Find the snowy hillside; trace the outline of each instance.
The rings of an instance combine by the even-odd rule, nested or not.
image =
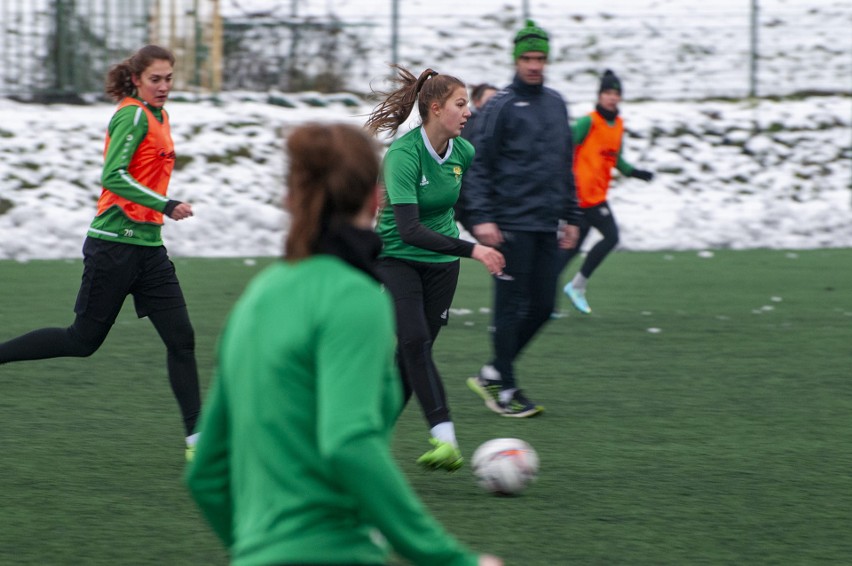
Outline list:
[[[633,250],[772,247],[797,248],[852,245],[852,225],[849,221],[852,172],[850,97],[815,97],[793,102],[626,103],[622,108],[627,124],[625,158],[659,173],[650,185],[631,179],[618,179],[610,196],[622,229],[622,247]],[[164,237],[171,254],[183,256],[262,256],[279,254],[286,218],[280,207],[284,166],[280,131],[308,120],[362,123],[369,106],[354,107],[314,94],[290,96],[293,108],[234,99],[226,104],[170,102],[169,107],[179,165],[172,179],[171,196],[194,203],[196,217],[177,223],[167,220]],[[0,101],[0,259],[77,258],[98,197],[103,132],[114,108],[109,105],[44,107]],[[591,110],[590,103],[578,103],[570,109],[575,116]]]
[[[760,94],[782,95],[805,91],[835,91],[836,95],[752,101],[707,101],[708,94],[741,97],[748,91],[749,2],[745,0],[609,0],[603,8],[599,3],[529,0],[532,15],[551,31],[553,52],[546,82],[566,94],[575,117],[591,110],[601,67],[615,68],[625,84],[626,160],[658,173],[650,185],[631,179],[617,179],[610,199],[622,230],[622,248],[637,250],[768,247],[797,248],[852,245],[852,33],[852,4],[847,0],[760,0]],[[164,235],[171,254],[186,256],[257,256],[278,254],[287,220],[280,206],[283,190],[282,131],[307,120],[363,122],[371,107],[354,95],[225,93],[219,102],[171,100],[168,104],[179,161],[169,194],[194,204],[196,217],[176,224],[167,219]],[[100,191],[99,182],[104,131],[114,108],[109,104],[36,106],[0,99],[0,259],[77,258]],[[408,0],[401,2],[400,61],[416,71],[427,65],[459,76],[471,84],[482,81],[504,84],[511,78],[510,41],[521,19],[520,2],[472,0],[461,5],[444,0]],[[389,0],[300,0],[299,15],[329,15],[364,22],[370,49],[362,68],[352,69],[357,93],[382,84],[389,52]],[[291,3],[268,0],[223,0],[222,8],[237,16],[267,10],[284,17]]]

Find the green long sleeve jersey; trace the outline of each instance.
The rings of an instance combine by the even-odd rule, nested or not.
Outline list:
[[[218,535],[231,550],[232,563],[238,566],[298,563],[382,564],[387,561],[388,545],[417,565],[474,566],[478,559],[447,534],[421,504],[390,455],[392,429],[401,407],[401,386],[394,359],[395,330],[391,301],[376,281],[334,256],[319,255],[294,263],[279,261],[257,276],[234,307],[220,339],[216,374],[200,421],[200,439],[186,477],[190,491]]]
[[[103,187],[116,195],[139,205],[159,212],[163,212],[169,200],[166,196],[153,191],[131,175],[128,171],[131,161],[148,133],[148,114],[139,107],[130,105],[123,107],[116,111],[111,119],[108,127],[109,143],[105,149],[104,164],[101,181]],[[113,206],[94,217],[89,230],[89,236],[118,242],[149,246],[157,246],[162,245],[161,231],[162,225],[158,223],[137,222],[127,216],[120,206]],[[146,105],[148,109],[158,121],[163,122],[164,109]]]

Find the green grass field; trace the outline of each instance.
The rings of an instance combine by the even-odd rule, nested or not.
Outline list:
[[[482,267],[465,260],[451,321],[436,343],[436,357],[447,387],[463,452],[469,457],[478,444],[493,437],[517,435],[537,448],[542,462],[539,480],[519,498],[497,498],[479,490],[467,466],[456,475],[418,470],[412,461],[427,448],[428,432],[415,402],[400,420],[394,452],[415,488],[448,529],[476,549],[500,554],[511,565],[616,564],[849,564],[852,557],[852,249],[802,251],[718,251],[709,259],[694,253],[615,253],[594,277],[588,295],[595,313],[581,317],[562,299],[563,318],[551,322],[518,363],[518,377],[529,396],[547,407],[544,416],[528,420],[504,419],[488,411],[463,383],[488,358],[489,282]],[[203,523],[182,485],[182,437],[177,408],[165,378],[164,350],[149,322],[136,320],[129,300],[111,335],[94,357],[10,364],[0,368],[0,565],[226,565],[227,555]],[[40,326],[69,324],[82,266],[80,261],[17,262],[0,262],[0,341]],[[248,280],[270,260],[178,259],[177,264],[197,334],[199,364],[205,386],[210,375],[214,343],[229,308]]]

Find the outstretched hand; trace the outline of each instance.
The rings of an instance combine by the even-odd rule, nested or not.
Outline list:
[[[505,267],[505,259],[501,252],[491,247],[480,244],[475,244],[471,257],[476,260],[481,262],[492,275],[498,275],[502,274]]]
[[[190,204],[181,202],[173,209],[169,215],[170,218],[177,221],[193,216],[192,208]]]

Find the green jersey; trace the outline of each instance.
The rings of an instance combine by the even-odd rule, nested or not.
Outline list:
[[[201,433],[194,460],[187,471],[188,486],[199,506],[230,551],[233,565],[282,564],[384,564],[387,560],[388,544],[416,565],[476,566],[477,558],[446,533],[419,501],[390,454],[391,434],[402,403],[401,385],[394,358],[395,339],[394,318],[390,298],[375,280],[336,257],[319,255],[294,263],[279,261],[257,276],[234,307],[219,342],[217,368],[199,427]]]
[[[385,244],[381,255],[422,262],[448,262],[458,260],[456,256],[442,254],[407,244],[402,240],[396,225],[392,205],[409,204],[418,204],[420,221],[425,227],[440,234],[455,238],[459,236],[453,207],[458,199],[463,175],[470,165],[474,155],[474,148],[468,141],[460,137],[449,140],[449,144],[444,156],[438,156],[430,144],[423,128],[419,127],[407,133],[392,143],[383,161],[383,181],[386,191],[386,199],[379,216],[377,231]]]

